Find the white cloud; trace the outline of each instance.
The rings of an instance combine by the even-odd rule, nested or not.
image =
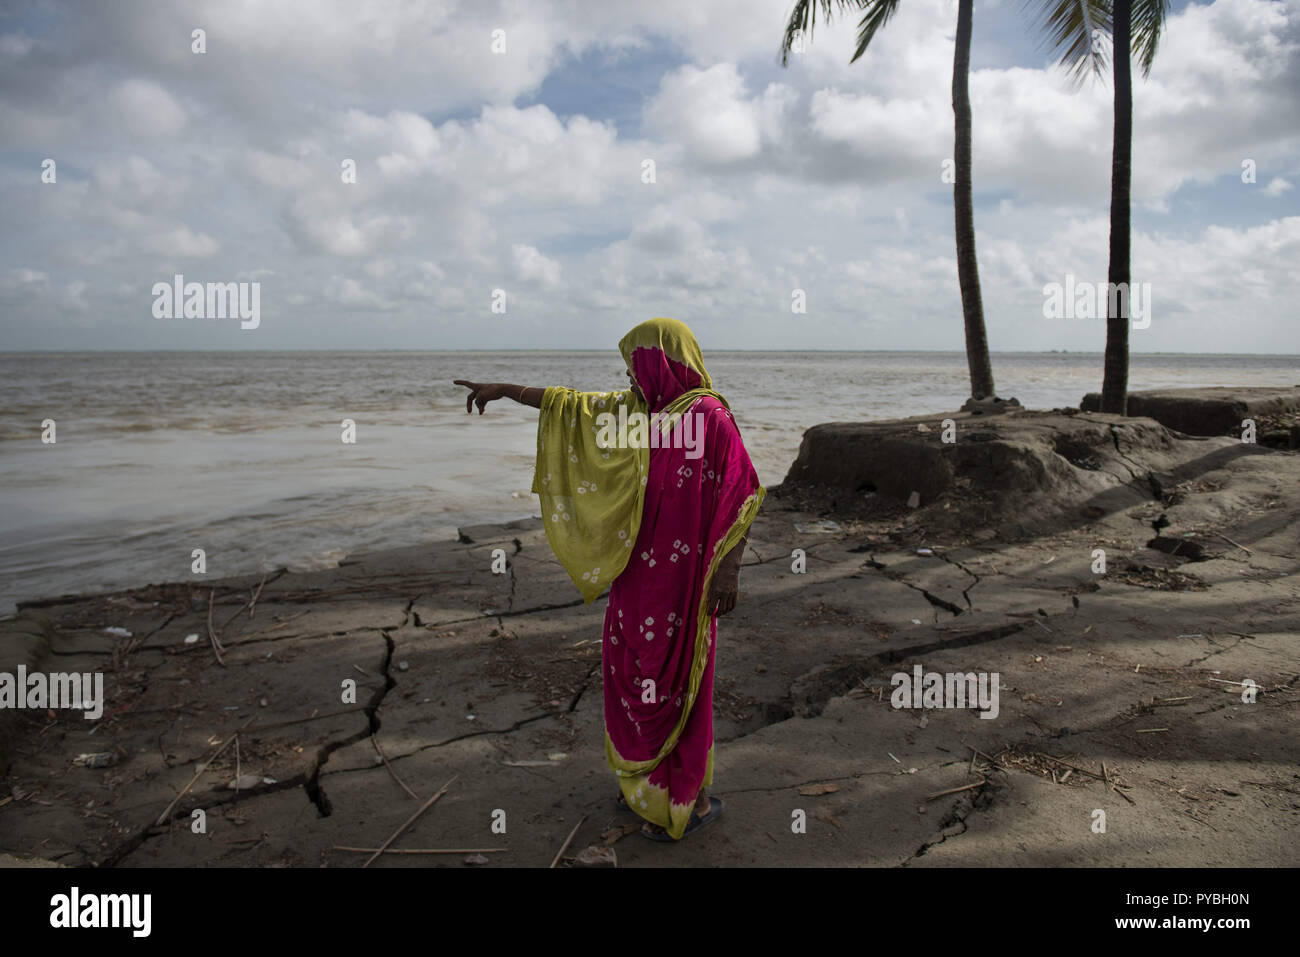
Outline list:
[[[412,223],[407,217],[391,214],[379,214],[370,216],[359,223],[330,193],[317,193],[310,196],[303,196],[293,202],[287,211],[286,222],[289,233],[305,252],[352,258],[370,256],[377,252],[398,246],[412,233]]]
[[[316,179],[317,173],[307,164],[295,158],[255,149],[248,153],[245,159],[245,167],[248,173],[257,183],[270,188],[285,190],[301,189],[310,184]]]
[[[397,303],[366,287],[358,279],[336,275],[331,277],[324,291],[326,298],[350,309],[366,311],[388,311],[397,307]]]
[[[561,267],[558,263],[544,256],[534,247],[523,244],[516,244],[511,247],[516,277],[526,282],[536,282],[545,287],[554,288],[560,284]]]
[[[122,0],[0,38],[0,183],[6,215],[1,256],[30,270],[0,273],[0,297],[19,319],[94,301],[86,326],[129,338],[140,294],[164,258],[198,256],[217,277],[272,273],[287,320],[309,312],[325,346],[446,321],[448,346],[476,345],[482,328],[456,320],[482,314],[490,288],[524,287],[511,306],[523,347],[554,343],[553,331],[650,314],[678,315],[694,324],[744,323],[760,346],[926,348],[960,333],[949,186],[939,176],[952,151],[951,67],[954,0],[908,0],[858,63],[849,65],[858,13],[840,13],[784,71],[775,62],[790,0],[665,0],[661,4],[346,4],[341,0],[287,0],[268,6]],[[1162,313],[1138,348],[1233,348],[1243,334],[1289,349],[1294,286],[1280,261],[1294,258],[1295,171],[1300,168],[1300,64],[1294,4],[1217,0],[1173,14],[1151,79],[1135,77],[1134,276],[1151,276]],[[978,35],[972,88],[978,245],[990,337],[995,348],[1099,346],[1094,334],[1042,325],[1040,284],[1068,272],[1105,278],[1112,96],[1106,83],[1071,89],[1060,73],[1001,55],[1026,48],[1021,37]],[[41,185],[31,157],[58,159],[58,185]],[[808,291],[808,319],[790,322],[790,290]],[[601,68],[601,83],[581,85],[572,57]],[[210,53],[189,53],[189,30],[202,20]],[[1240,184],[1242,159],[1258,162],[1259,186]],[[508,53],[490,53],[490,31],[506,29]],[[357,184],[340,182],[341,160],[357,161]],[[642,159],[657,160],[657,183],[640,182]],[[382,326],[358,323],[357,312],[385,313]]]
[[[201,233],[195,233],[187,227],[182,226],[161,235],[154,236],[147,240],[146,247],[160,257],[207,258],[217,254],[221,245],[211,236]]]
[[[1287,191],[1293,188],[1293,184],[1286,180],[1280,177],[1274,177],[1262,191],[1267,195],[1271,197],[1278,197]]]
[[[154,82],[137,78],[124,81],[109,96],[109,105],[115,112],[115,121],[123,126],[126,131],[141,137],[155,138],[172,135],[180,131],[186,124],[186,114],[174,97],[165,89]]]
[[[771,84],[760,98],[748,98],[743,80],[735,63],[720,63],[703,70],[687,65],[663,77],[658,92],[645,109],[646,120],[662,137],[672,143],[681,143],[691,157],[705,164],[723,164],[754,157],[760,152],[765,139],[777,139],[783,127],[783,115],[794,99],[794,91],[781,84]]]

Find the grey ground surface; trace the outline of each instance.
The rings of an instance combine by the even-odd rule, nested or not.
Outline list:
[[[1110,493],[1098,486],[1080,520],[1009,541],[990,527],[959,533],[950,516],[963,508],[962,488],[913,510],[895,503],[831,513],[783,489],[770,496],[750,535],[737,610],[720,621],[714,720],[718,742],[714,790],[728,808],[720,822],[676,845],[656,845],[622,829],[637,819],[614,805],[616,785],[603,756],[599,642],[604,599],[585,607],[547,546],[540,521],[462,529],[462,541],[350,557],[337,570],[152,586],[106,597],[52,599],[27,608],[3,630],[49,640],[45,669],[105,672],[106,720],[92,723],[73,711],[8,714],[8,770],[0,789],[0,859],[126,866],[359,866],[369,856],[334,847],[376,848],[452,777],[447,793],[393,845],[400,848],[499,849],[484,866],[548,866],[581,818],[567,856],[609,842],[620,865],[1065,865],[1295,865],[1300,863],[1300,762],[1296,740],[1300,669],[1300,469],[1294,453],[1237,454],[1230,439],[1205,439],[1189,450],[1159,449],[1163,498],[1153,497],[1139,448],[1123,450],[1133,466]],[[890,677],[917,664],[927,671],[998,673],[1001,711],[992,721],[972,710],[894,709]],[[1212,545],[1201,562],[1146,547],[1161,512],[1175,533]],[[457,855],[382,857],[377,867],[467,866]],[[92,770],[73,761],[88,752],[113,752],[113,765]],[[197,768],[241,727],[239,737],[186,789]],[[792,550],[806,550],[806,574],[792,572]],[[497,547],[510,563],[504,576],[490,570]],[[206,812],[206,834],[191,830],[193,809]],[[342,702],[344,681],[356,681],[356,705]],[[1255,702],[1243,702],[1241,680],[1258,685]],[[1096,548],[1106,550],[1106,573],[1092,571]],[[208,631],[211,626],[225,650],[219,665]],[[492,831],[495,811],[504,811],[505,834]]]

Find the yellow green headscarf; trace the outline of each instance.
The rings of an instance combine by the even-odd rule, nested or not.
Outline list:
[[[713,390],[697,340],[684,322],[657,317],[637,325],[619,343],[620,352],[635,375],[633,355],[638,348],[659,349],[668,358],[687,367],[699,377],[699,386],[668,395],[662,403],[638,380],[646,399],[629,389],[607,392],[583,392],[561,387],[549,387],[544,392],[539,415],[537,456],[532,491],[540,497],[541,512],[549,544],[588,604],[600,595],[625,568],[639,531],[649,464],[649,447],[603,448],[599,445],[604,413],[618,418],[623,407],[627,415],[659,413],[664,417],[660,426],[664,433],[702,395],[711,395],[730,408],[723,396]]]

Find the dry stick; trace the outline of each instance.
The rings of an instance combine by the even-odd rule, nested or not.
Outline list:
[[[402,781],[384,754],[379,745],[376,735],[372,733],[371,738],[372,743],[378,755],[396,782],[413,798],[418,799],[418,795]]]
[[[156,821],[155,826],[161,826],[168,818],[174,808],[207,768],[238,736],[248,725],[253,720],[250,718],[226,740],[195,774],[176,797],[172,801]]]
[[[998,764],[995,759],[980,750],[968,745],[968,747],[978,755],[987,759],[990,763],[989,767],[981,769],[981,772],[988,770],[995,770],[1009,775],[1007,769]]]
[[[1075,766],[1053,756],[1044,754],[1039,756],[1055,762],[1063,766],[1098,779],[1104,779],[1096,773],[1080,767]]]
[[[266,575],[264,573],[262,581],[252,596],[231,614],[221,625],[221,630],[225,630],[245,609],[249,609],[251,619],[252,615],[252,609],[256,602],[257,598],[266,579]]]
[[[388,854],[428,855],[451,854],[485,854],[506,852],[507,848],[477,849],[409,849],[387,848],[382,852]],[[378,849],[343,846],[334,846],[334,850],[338,851],[360,853],[375,853]]]
[[[254,617],[255,606],[266,581],[267,575],[264,573],[261,580],[248,605],[249,615],[250,620]]]
[[[550,868],[554,869],[571,843],[577,832],[586,819],[586,815],[583,815],[568,836],[560,849],[551,863]]]
[[[1219,537],[1230,544],[1244,551],[1249,555],[1253,555],[1253,553],[1250,549],[1219,533],[1214,533]]]
[[[450,780],[437,792],[381,845],[363,865],[363,869],[368,868],[371,863],[387,850],[390,845],[418,818],[430,807],[445,794],[450,785],[457,779],[458,774]]]
[[[1121,796],[1131,804],[1136,804],[1118,785],[1109,779],[1104,761],[1101,762],[1102,774],[1102,779],[1107,785],[1109,790],[1113,791]]]
[[[224,662],[222,658],[222,651],[224,650],[219,641],[213,628],[212,619],[215,589],[210,590],[208,613],[207,618],[207,629],[211,645],[218,663],[224,667]]]
[[[1281,784],[1270,782],[1260,782],[1244,780],[1241,783],[1263,788],[1273,788],[1295,794],[1300,794],[1300,790],[1294,789]],[[0,801],[0,807],[5,802]]]
[[[926,800],[933,800],[940,797],[980,787],[987,784],[987,779],[982,779],[981,781],[971,784],[942,791],[927,796]]]
[[[1059,784],[1065,784],[1073,772],[1073,768],[1067,768],[1067,769],[1060,779]]]
[[[1167,732],[1172,729],[1166,728],[1154,728],[1152,729],[1135,729],[1135,733],[1146,733]]]
[[[278,630],[292,620],[310,613],[303,611],[286,617],[276,624],[245,635],[241,635],[230,644],[234,645],[239,644],[268,633]],[[178,649],[182,654],[195,650],[201,650],[196,647]],[[227,621],[227,625],[237,617],[238,612]],[[223,645],[223,649],[229,648]],[[221,628],[224,630],[225,624]]]

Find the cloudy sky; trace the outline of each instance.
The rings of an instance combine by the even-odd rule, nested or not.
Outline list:
[[[0,349],[605,348],[641,319],[664,315],[687,321],[707,348],[962,349],[962,329],[952,230],[952,191],[940,176],[952,152],[951,71],[956,0],[908,0],[859,63],[849,65],[857,18],[820,24],[807,50],[782,69],[777,52],[791,0],[420,2],[122,0],[0,4]],[[1300,0],[1176,1],[1151,78],[1135,77],[1133,279],[1151,283],[1152,325],[1132,333],[1133,351],[1300,353]],[[994,351],[1103,348],[1104,320],[1043,318],[1044,284],[1106,280],[1111,119],[1109,80],[1073,87],[1057,68],[1022,0],[976,0],[971,82],[977,241],[990,343]],[[261,323],[154,318],[153,285],[181,273],[188,282],[260,282]],[[807,314],[791,313],[793,290],[806,294]],[[195,28],[206,31],[206,53],[192,52]],[[55,183],[41,182],[44,160],[54,159]],[[505,312],[492,312],[494,290],[504,291]],[[344,182],[344,161],[355,162],[355,183]]]

